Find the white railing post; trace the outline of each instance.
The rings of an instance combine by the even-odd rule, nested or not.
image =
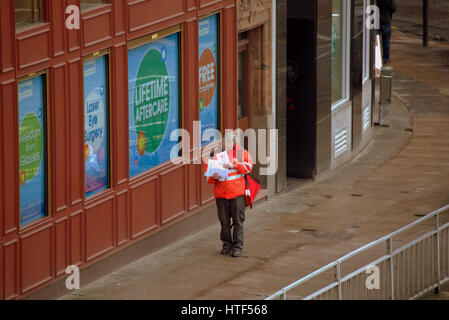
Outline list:
[[[390,236],[387,241],[387,253],[390,257],[389,260],[389,280],[391,295],[391,300],[394,300],[395,295],[394,288],[394,270],[393,259],[392,250],[393,252],[392,243],[392,239]]]
[[[336,269],[337,272],[336,273],[338,285],[338,292],[339,300],[342,300],[342,295],[341,278],[341,265],[340,260],[337,260]]]
[[[440,265],[440,251],[439,238],[440,233],[439,228],[439,214],[437,214],[436,216],[435,214],[435,219],[436,237],[436,264],[435,262],[436,266],[437,270],[436,269],[437,282],[438,286],[435,290],[435,293],[438,293],[441,284]]]

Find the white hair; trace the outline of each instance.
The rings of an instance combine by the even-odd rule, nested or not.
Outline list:
[[[227,132],[225,135],[225,141],[227,141],[231,142],[231,141],[235,144],[237,141],[237,135],[233,132]]]

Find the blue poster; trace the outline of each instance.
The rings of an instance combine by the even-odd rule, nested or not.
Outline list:
[[[218,100],[219,82],[219,53],[218,20],[218,14],[199,20],[199,104],[201,127],[201,136],[208,129],[218,129],[218,120],[219,104]],[[202,141],[203,146],[213,141]]]
[[[22,226],[46,215],[46,170],[45,166],[46,156],[45,109],[45,97],[44,93],[45,87],[45,76],[41,75],[31,79],[23,81],[18,84],[19,120],[19,171],[20,193],[20,223]]]
[[[178,141],[170,141],[170,133],[179,128],[180,121],[179,110],[179,53],[178,34],[174,34],[135,48],[128,51],[129,100],[129,137],[130,177],[140,174],[160,164],[170,161],[170,153],[173,147],[177,147]]]
[[[108,183],[108,100],[107,73],[107,68],[106,55],[96,59],[88,61],[84,63],[84,98],[85,144],[84,148],[85,162],[86,198],[108,188]]]

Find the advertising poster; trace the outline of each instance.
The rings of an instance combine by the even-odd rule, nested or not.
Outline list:
[[[128,53],[129,91],[129,135],[130,177],[140,174],[160,164],[170,161],[170,153],[172,148],[178,145],[178,141],[170,141],[171,132],[179,128],[179,53],[178,34],[174,34],[127,51]]]
[[[218,26],[218,14],[199,20],[199,104],[201,127],[201,136],[208,129],[218,129],[218,120],[219,104],[218,100],[219,82],[219,49]],[[202,141],[202,146],[211,142],[212,141]]]
[[[85,160],[86,198],[100,191],[107,189],[108,183],[108,118],[107,111],[108,105],[107,70],[106,55],[96,59],[88,61],[84,63],[84,102],[85,108],[84,112],[85,130],[85,144],[84,148]]]
[[[29,80],[22,81],[18,85],[19,117],[19,171],[20,193],[20,224],[24,225],[46,215],[46,181],[45,156],[46,145],[45,122],[45,96],[44,92],[45,88],[45,76],[41,75]]]

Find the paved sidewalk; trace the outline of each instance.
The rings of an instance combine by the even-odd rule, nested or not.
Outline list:
[[[372,141],[356,159],[336,171],[323,175],[316,182],[304,184],[300,181],[290,180],[289,190],[247,212],[244,249],[242,258],[233,258],[220,255],[219,228],[218,224],[128,265],[86,286],[81,283],[82,289],[61,299],[262,299],[288,284],[355,249],[416,220],[421,215],[428,213],[449,203],[449,69],[444,58],[449,49],[437,48],[424,51],[401,35],[395,32],[392,47],[392,59],[395,70],[391,122],[391,126],[387,128],[374,127]]]

